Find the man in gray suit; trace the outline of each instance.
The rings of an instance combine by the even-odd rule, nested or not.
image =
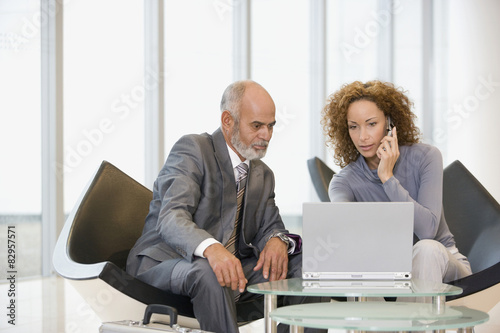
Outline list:
[[[226,88],[221,101],[221,127],[212,134],[190,135],[183,136],[173,147],[154,185],[153,197],[142,235],[128,255],[127,271],[145,282],[167,291],[191,297],[195,315],[202,329],[217,332],[238,332],[236,308],[235,303],[258,296],[245,292],[245,285],[301,276],[301,255],[291,255],[299,250],[299,238],[294,239],[285,228],[274,200],[274,175],[268,166],[260,160],[265,154],[276,122],[274,101],[265,89],[254,81],[237,81]]]

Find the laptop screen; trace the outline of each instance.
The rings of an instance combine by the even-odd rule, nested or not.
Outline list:
[[[358,202],[326,203],[303,203],[303,279],[411,279],[414,207],[412,202]]]

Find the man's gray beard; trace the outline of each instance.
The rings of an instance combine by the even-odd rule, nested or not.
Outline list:
[[[245,159],[252,160],[260,159],[264,157],[267,151],[268,141],[262,141],[257,143],[257,145],[267,146],[265,150],[255,150],[252,145],[248,146],[243,143],[240,139],[239,124],[235,124],[234,128],[232,132],[231,143],[241,156],[243,156]]]

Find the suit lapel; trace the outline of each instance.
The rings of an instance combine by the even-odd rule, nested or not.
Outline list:
[[[223,191],[222,198],[222,203],[221,220],[223,232],[223,236],[222,243],[225,244],[228,240],[234,228],[234,224],[236,213],[237,204],[236,201],[236,187],[233,168],[229,155],[227,145],[221,130],[219,127],[212,135],[214,143],[214,151],[218,166],[221,171]]]

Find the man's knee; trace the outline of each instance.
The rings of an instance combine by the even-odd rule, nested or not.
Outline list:
[[[208,260],[201,258],[194,260],[191,268],[187,273],[187,278],[188,284],[195,285],[202,285],[208,287],[220,286],[216,276],[208,262]]]
[[[185,261],[178,263],[174,269],[172,276],[172,292],[180,294],[187,295],[194,299],[198,295],[203,295],[207,293],[214,292],[221,289],[215,274],[211,268],[207,260],[202,258],[196,258],[193,262],[189,263]]]

